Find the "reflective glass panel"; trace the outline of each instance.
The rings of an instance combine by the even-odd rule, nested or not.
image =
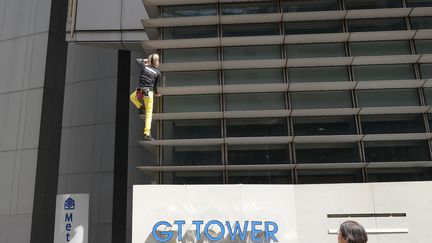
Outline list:
[[[407,4],[407,7],[432,7],[432,1],[430,0],[406,0]]]
[[[283,3],[283,8],[284,12],[297,12],[318,11],[323,11],[338,10],[340,9],[339,2],[338,0],[284,0]]]
[[[368,182],[390,182],[395,181],[393,182],[406,181],[421,181],[432,180],[432,168],[371,168],[367,170]]]
[[[422,114],[403,114],[401,115],[365,115],[360,117],[361,121],[362,131],[365,134],[376,134],[399,133],[420,133],[425,132],[425,127]]]
[[[223,177],[222,172],[213,172],[203,171],[195,172],[197,171],[191,172],[186,172],[180,171],[182,172],[163,172],[163,184],[177,184],[181,185],[190,184],[223,184]]]
[[[291,92],[291,105],[293,109],[312,109],[333,108],[352,108],[352,103],[351,92],[347,91],[321,91],[317,92]]]
[[[313,184],[334,183],[350,183],[361,182],[363,181],[363,177],[361,169],[326,169],[324,170],[297,170],[297,179],[299,184]]]
[[[432,54],[432,40],[415,40],[415,42],[416,52],[420,54]]]
[[[399,8],[403,7],[402,2],[401,0],[378,0],[380,1],[372,0],[344,0],[345,5],[346,9],[367,9],[388,8]]]
[[[432,64],[420,64],[420,68],[421,78],[424,79],[432,79]]]
[[[415,73],[414,66],[410,64],[401,64],[397,65],[369,65],[353,66],[352,68],[355,80],[360,81],[366,81],[387,80],[398,80],[411,79],[415,79]]]
[[[205,112],[220,111],[219,95],[187,95],[183,96],[163,96],[163,112]]]
[[[349,81],[349,72],[347,66],[338,66],[334,67],[308,67],[288,68],[288,72],[289,82],[293,83],[302,82],[326,82],[345,81]]]
[[[164,86],[168,87],[179,86],[188,86],[211,85],[219,85],[219,71],[187,71],[183,72],[164,72],[165,80]]]
[[[162,150],[163,150],[163,165],[171,166],[194,165],[222,165],[221,146],[164,146]]]
[[[351,32],[358,32],[381,31],[404,30],[406,30],[407,27],[404,18],[388,18],[384,19],[357,19],[347,20],[348,26],[348,31]]]
[[[267,45],[265,46],[248,46],[226,47],[223,48],[223,56],[224,60],[246,60],[269,59],[281,59],[281,50],[279,45]]]
[[[223,71],[224,78],[224,82],[226,85],[237,84],[251,84],[272,83],[284,83],[284,75],[282,69],[251,69],[229,70],[228,69]]]
[[[203,38],[218,37],[218,33],[217,26],[188,26],[184,27],[179,26],[175,27],[167,27],[163,28],[163,39],[182,39],[199,38]]]
[[[329,33],[336,33],[343,32],[342,23],[341,21],[337,20],[332,20],[328,21],[304,21],[284,22],[284,24],[285,34],[289,35],[300,34],[306,34]]]
[[[429,149],[428,145],[426,141],[381,141],[377,142],[365,142],[365,148],[366,162],[380,162],[403,161],[425,161],[430,160]]]
[[[294,134],[295,136],[318,135],[343,135],[356,134],[356,126],[354,117],[350,116],[323,116],[319,117],[292,117],[293,122]]]
[[[222,28],[223,37],[247,36],[256,36],[275,35],[279,35],[280,33],[279,28],[279,24],[277,23],[259,23],[257,24],[237,24],[223,25]]]
[[[212,61],[218,61],[218,48],[192,48],[188,49],[167,49],[163,50],[163,56],[162,54],[163,59],[163,63],[174,63],[189,62]]]
[[[415,30],[422,29],[431,29],[432,27],[432,17],[412,17],[410,18],[411,28]]]
[[[289,163],[289,152],[288,145],[284,144],[279,145],[277,144],[272,144],[268,145],[228,145],[228,163],[233,165],[234,164],[240,164],[244,165],[249,164],[284,164]]]
[[[255,110],[278,110],[285,109],[286,104],[285,99],[285,93],[248,93],[246,94],[225,94],[225,103],[227,111],[234,111]]]
[[[292,184],[292,175],[291,171],[263,171],[228,171],[228,183],[231,184]]]
[[[186,5],[162,6],[162,18],[181,17],[185,17],[204,16],[208,16],[217,15],[217,11],[216,4],[204,4],[200,5]]]
[[[296,159],[297,163],[337,163],[352,162],[356,162],[360,161],[359,155],[359,151],[357,143],[327,143],[323,144],[295,144],[295,149]]]
[[[195,120],[191,119],[189,120],[173,120],[163,121],[163,139],[186,139],[209,138],[221,138],[221,120]]]
[[[302,44],[288,45],[286,46],[287,54],[288,58],[301,58],[334,57],[341,57],[346,56],[345,51],[345,47],[344,43],[325,43],[323,44]]]
[[[395,89],[393,90],[359,90],[355,92],[357,92],[358,102],[359,107],[381,107],[402,106],[416,106],[420,105],[419,100],[418,93],[416,89]]]
[[[222,15],[226,15],[247,14],[254,14],[269,13],[273,13],[278,12],[277,9],[277,5],[276,1],[268,1],[264,2],[258,2],[236,3],[222,3],[221,6],[222,11]]]
[[[408,41],[380,41],[378,42],[350,42],[349,45],[351,53],[351,56],[369,56],[390,55],[407,55],[411,54],[410,46]]]
[[[284,136],[288,135],[287,123],[287,119],[285,117],[281,118],[272,118],[262,118],[240,119],[227,119],[226,124],[226,131],[227,137],[249,137],[272,136]]]

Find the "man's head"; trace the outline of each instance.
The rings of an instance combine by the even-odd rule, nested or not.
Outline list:
[[[149,65],[157,68],[159,65],[159,55],[157,54],[151,54],[148,58],[148,63]]]
[[[343,223],[340,226],[338,233],[338,243],[365,243],[369,240],[368,239],[367,235],[362,225],[354,221],[347,221]]]

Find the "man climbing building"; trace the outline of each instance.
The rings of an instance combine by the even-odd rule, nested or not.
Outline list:
[[[144,140],[151,141],[155,140],[151,136],[151,127],[153,107],[153,96],[159,97],[160,95],[158,92],[157,88],[162,76],[158,69],[159,63],[159,54],[152,54],[146,59],[137,58],[136,61],[140,68],[141,69],[141,73],[138,87],[136,89],[130,96],[131,102],[139,109],[139,113],[142,114],[145,107],[145,115]],[[141,102],[143,99],[144,105]]]

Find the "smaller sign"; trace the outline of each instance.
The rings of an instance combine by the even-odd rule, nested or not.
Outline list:
[[[57,195],[56,206],[56,210],[54,243],[88,243],[88,230],[89,208],[89,194],[63,194]]]

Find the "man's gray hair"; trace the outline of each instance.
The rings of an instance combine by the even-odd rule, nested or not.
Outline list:
[[[343,237],[347,240],[348,243],[365,243],[369,240],[368,239],[367,235],[362,225],[354,221],[346,221],[340,225],[340,227],[339,231]]]

